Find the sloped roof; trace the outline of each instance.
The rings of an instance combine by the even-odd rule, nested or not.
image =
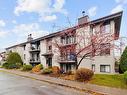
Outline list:
[[[87,23],[91,24],[95,24],[105,21],[114,19],[119,18],[119,22],[118,25],[117,25],[119,30],[120,30],[121,21],[122,17],[123,11],[122,11],[115,13],[101,18],[91,21],[90,21],[81,25],[77,25],[73,27],[68,28],[54,33],[49,34],[45,36],[37,38],[38,39],[33,39],[32,41],[28,41],[18,44],[11,46],[6,48],[6,50],[17,46],[24,45],[28,43],[39,41],[41,40],[50,38],[56,36],[60,33],[64,31],[66,31],[73,28],[74,29],[78,28],[79,26],[82,27],[83,27],[84,24],[89,24]],[[117,35],[118,33],[119,35],[119,31],[116,31],[118,32]]]

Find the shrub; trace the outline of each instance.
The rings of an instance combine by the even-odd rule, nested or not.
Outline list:
[[[43,65],[42,64],[38,64],[39,68],[42,69],[43,69]]]
[[[40,72],[41,69],[43,69],[43,65],[41,64],[39,64],[37,65],[32,68],[32,72]]]
[[[120,63],[120,68],[122,72],[123,72],[127,71],[127,47],[126,47],[122,55],[121,54]]]
[[[67,71],[66,73],[67,75],[71,75],[72,73],[72,71]]]
[[[5,62],[2,66],[3,68],[8,69],[12,69],[16,67],[15,64],[10,64]]]
[[[127,85],[127,71],[125,72],[124,73],[124,79]]]
[[[18,69],[22,67],[22,63],[16,63],[16,69]]]
[[[75,74],[75,80],[82,81],[87,81],[91,79],[94,74],[93,71],[85,68],[81,68],[77,70]]]
[[[22,71],[28,71],[32,70],[33,66],[32,68],[32,65],[23,65]]]
[[[15,68],[18,69],[22,66],[22,62],[21,58],[19,54],[15,52],[10,52],[7,58],[6,63],[3,64],[3,67],[7,69],[11,69]]]
[[[7,69],[7,67],[8,63],[4,62],[6,63],[3,63],[2,67]]]
[[[18,69],[23,65],[20,63],[13,64],[15,63],[12,64],[8,63],[4,63],[2,66],[3,68],[8,69],[15,69],[13,68]]]
[[[52,69],[48,68],[44,68],[46,69],[43,69],[42,74],[48,74],[52,73]]]
[[[11,52],[11,54],[10,52],[7,58],[7,61],[6,62],[10,64],[23,63],[21,58],[19,54],[15,52]]]
[[[53,74],[60,74],[60,70],[58,66],[53,66],[52,69]]]

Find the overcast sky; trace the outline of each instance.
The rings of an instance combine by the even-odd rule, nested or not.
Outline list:
[[[12,45],[22,42],[26,41],[27,37],[27,35],[31,33],[33,36],[35,38],[54,32],[60,29],[74,25],[77,23],[77,18],[81,16],[82,16],[82,11],[85,11],[89,16],[91,20],[97,19],[97,18],[109,15],[116,12],[123,10],[124,12],[122,20],[121,33],[120,35],[122,36],[126,36],[127,34],[126,29],[127,31],[127,0],[0,0],[0,51],[9,46]]]

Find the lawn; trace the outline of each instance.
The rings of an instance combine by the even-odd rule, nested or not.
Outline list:
[[[112,75],[106,74],[95,74],[91,80],[90,79],[89,83],[99,85],[105,86],[118,88],[127,89],[127,85],[125,83],[123,76],[123,74],[116,74]],[[62,79],[69,80],[73,80],[74,82],[75,78],[74,80],[74,75],[61,75],[59,76],[49,75],[53,77],[58,77]]]
[[[119,88],[123,88],[127,89],[127,85],[126,85],[122,74],[109,75],[105,74],[95,74],[90,82],[90,83],[100,85],[106,86]]]

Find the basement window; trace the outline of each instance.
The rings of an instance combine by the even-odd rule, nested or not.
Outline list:
[[[103,72],[110,73],[110,65],[100,65],[100,72]]]

